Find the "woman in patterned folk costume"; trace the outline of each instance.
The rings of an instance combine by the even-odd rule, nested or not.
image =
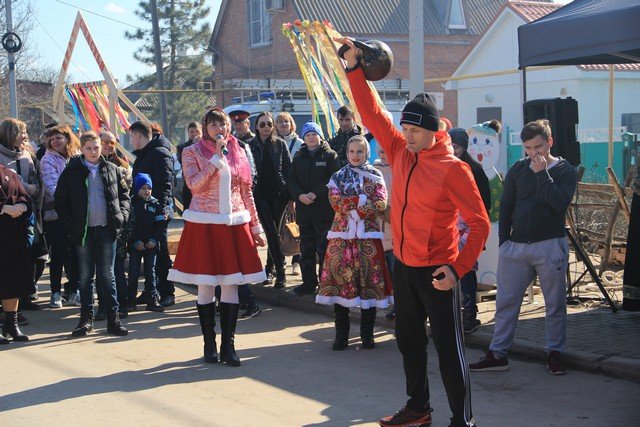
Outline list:
[[[391,278],[386,265],[382,243],[383,234],[380,227],[380,221],[387,205],[387,192],[382,174],[367,161],[369,154],[369,146],[365,138],[359,135],[351,138],[347,145],[347,158],[349,163],[333,175],[328,184],[330,203],[336,212],[332,226],[328,234],[328,245],[318,294],[315,301],[320,304],[334,304],[336,335],[332,350],[343,350],[348,347],[349,327],[349,307],[361,307],[361,324],[360,331],[363,349],[371,349],[375,347],[373,332],[377,308],[386,308],[393,302]]]
[[[245,152],[231,134],[229,117],[220,109],[209,109],[202,120],[203,139],[184,149],[182,156],[184,178],[193,195],[190,207],[182,214],[185,223],[173,268],[169,274],[169,280],[198,285],[197,307],[204,340],[204,360],[210,364],[218,361],[215,338],[215,286],[221,285],[220,312],[222,339],[220,350],[220,361],[230,366],[241,366],[234,347],[234,338],[238,313],[238,284],[263,282],[266,278],[256,247],[265,245],[251,189],[252,181],[251,170]]]

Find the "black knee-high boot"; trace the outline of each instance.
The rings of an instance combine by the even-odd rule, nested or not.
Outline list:
[[[215,302],[202,305],[197,304],[197,308],[204,341],[204,361],[207,363],[218,363],[218,357],[215,328]]]
[[[6,338],[10,335],[14,341],[27,341],[29,340],[28,336],[23,334],[20,330],[18,324],[18,313],[14,312],[4,311],[4,322],[2,326],[2,335]]]
[[[338,351],[347,349],[348,345],[349,332],[350,328],[349,307],[344,307],[338,304],[334,304],[334,308],[335,324],[336,334],[334,342],[332,346],[332,350]]]
[[[234,343],[235,332],[239,308],[239,304],[233,304],[221,302],[220,305],[220,320],[222,332],[222,339],[220,351],[220,361],[230,366],[236,367],[241,365],[240,360],[235,350]]]
[[[373,332],[377,310],[374,306],[373,308],[367,309],[361,309],[361,317],[360,332],[363,349],[373,349],[375,346],[375,344]]]

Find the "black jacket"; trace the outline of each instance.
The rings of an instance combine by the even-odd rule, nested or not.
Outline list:
[[[150,175],[152,180],[153,186],[152,194],[159,202],[163,210],[169,205],[173,210],[173,158],[170,152],[164,145],[171,143],[164,136],[160,135],[155,135],[153,139],[143,148],[132,153],[137,157],[132,167],[132,177],[134,178],[139,173],[146,173]]]
[[[481,164],[473,159],[465,150],[463,154],[460,159],[470,166],[475,182],[477,186],[485,207],[488,215],[491,209],[491,194],[488,177],[487,177]]]
[[[340,130],[330,139],[329,138],[328,142],[331,148],[336,152],[341,163],[341,167],[346,165],[348,163],[347,159],[346,146],[348,141],[352,136],[357,135],[362,135],[363,133],[362,128],[356,124],[350,131],[344,132]]]
[[[577,174],[575,168],[566,160],[559,158],[559,163],[550,169],[535,173],[529,166],[531,162],[528,157],[517,161],[508,171],[505,178],[500,207],[499,232],[499,245],[508,240],[521,243],[531,243],[565,236],[565,220],[567,209],[573,197],[577,184]]]
[[[181,166],[182,164],[182,154],[184,149],[189,147],[189,146],[193,145],[194,141],[190,139],[182,143],[178,144],[176,148],[177,154],[177,159]]]
[[[287,187],[286,182],[291,162],[291,158],[285,141],[280,138],[273,136],[273,141],[265,144],[264,145],[257,134],[249,143],[255,164],[257,175],[255,182],[254,194],[257,198],[266,199],[270,199],[287,195]],[[275,174],[278,190],[278,194],[262,194],[260,187],[260,176],[261,166],[265,155],[270,155],[273,166],[273,173]]]
[[[152,196],[147,202],[137,195],[133,197],[131,204],[132,206],[129,220],[130,234],[128,237],[128,244],[131,246],[139,241],[145,244],[151,239],[158,243],[163,241],[163,235],[166,228],[165,223],[164,214],[158,201]]]
[[[341,168],[337,153],[332,150],[326,141],[322,141],[320,146],[312,155],[304,143],[294,157],[289,171],[287,183],[290,197],[296,202],[296,221],[300,222],[311,221],[333,221],[334,212],[329,202],[327,184],[332,175]],[[298,200],[299,195],[311,192],[317,195],[313,204],[306,205]]]
[[[56,210],[60,219],[66,227],[70,241],[75,244],[84,245],[86,236],[88,217],[88,184],[87,179],[90,172],[83,162],[83,156],[78,156],[71,159],[69,163],[60,176],[54,196]],[[130,198],[124,176],[120,168],[101,157],[99,172],[104,186],[106,203],[108,211],[107,215],[108,225],[113,231],[116,236],[128,218],[130,206]]]

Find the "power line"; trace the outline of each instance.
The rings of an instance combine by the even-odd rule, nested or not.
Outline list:
[[[112,21],[131,27],[139,30],[146,31],[145,29],[136,26],[126,22],[118,20],[102,14],[71,4],[61,0],[57,0],[57,2],[86,12],[103,18]]]
[[[66,54],[66,52],[51,35],[46,29],[40,22],[36,17],[35,20],[58,48],[63,54]],[[88,79],[86,80],[91,80],[91,78],[84,72],[80,66],[75,63],[71,58],[70,60],[71,62],[77,69],[81,73]]]

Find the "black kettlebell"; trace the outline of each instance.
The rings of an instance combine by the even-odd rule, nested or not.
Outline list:
[[[375,81],[384,79],[389,73],[393,65],[394,61],[392,52],[388,45],[378,40],[370,40],[363,42],[357,40],[353,40],[353,44],[363,52],[358,58],[358,63],[363,69],[366,79],[370,81]],[[345,44],[338,49],[338,54],[344,60],[344,53],[351,48]]]

